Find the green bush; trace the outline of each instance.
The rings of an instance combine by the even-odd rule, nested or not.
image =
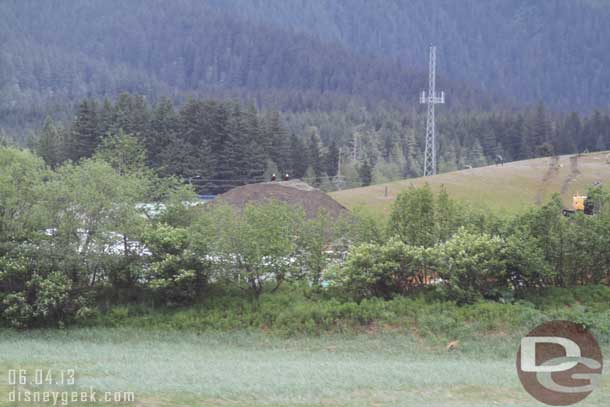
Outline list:
[[[501,290],[508,288],[505,243],[501,238],[485,234],[475,233],[462,229],[445,243],[438,247],[439,263],[438,274],[444,280],[439,287],[445,294],[448,299],[457,301],[459,303],[471,303],[482,297],[491,298],[499,298]]]
[[[188,231],[184,228],[174,227],[164,224],[158,224],[147,229],[143,235],[143,241],[151,252],[151,257],[147,277],[149,282],[148,286],[155,291],[159,302],[166,305],[191,304],[202,299],[207,287],[210,270],[210,263],[206,261],[204,255],[199,255],[191,249]]]
[[[8,325],[18,328],[23,328],[61,324],[74,321],[81,310],[87,303],[82,291],[77,289],[78,285],[77,280],[70,279],[68,275],[62,270],[61,262],[57,265],[44,256],[43,252],[34,248],[0,257],[0,286],[2,290],[0,294],[0,319],[4,320]]]
[[[334,275],[335,282],[339,283],[358,298],[380,297],[388,299],[395,294],[405,294],[415,288],[425,286],[435,269],[436,256],[433,249],[420,246],[410,246],[397,239],[391,239],[386,243],[381,245],[370,243],[354,247],[349,253],[344,265]]]

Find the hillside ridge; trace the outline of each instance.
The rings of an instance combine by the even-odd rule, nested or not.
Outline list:
[[[359,206],[369,207],[379,213],[387,214],[397,194],[412,186],[421,186],[427,183],[436,191],[443,185],[451,197],[475,205],[481,205],[511,213],[520,211],[532,206],[542,204],[550,199],[554,193],[560,194],[565,206],[570,207],[572,196],[577,193],[585,193],[589,187],[595,184],[610,184],[610,152],[606,151],[586,154],[545,157],[512,162],[501,165],[494,165],[439,174],[435,176],[414,178],[364,187],[338,191],[331,194],[336,200],[350,209]]]

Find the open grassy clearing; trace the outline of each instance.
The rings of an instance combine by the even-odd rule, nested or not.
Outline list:
[[[443,184],[451,197],[477,206],[482,205],[488,208],[508,213],[514,213],[547,200],[555,193],[560,193],[567,207],[571,206],[571,199],[574,193],[584,193],[591,184],[597,181],[607,185],[610,181],[610,166],[607,162],[607,152],[582,155],[576,158],[572,156],[560,156],[556,162],[554,158],[542,158],[508,163],[503,166],[490,166],[441,174],[433,177],[410,179],[383,184],[334,192],[331,196],[350,209],[359,206],[369,207],[378,213],[388,214],[392,203],[399,192],[411,186],[421,186],[426,182],[436,190]],[[386,185],[388,189],[388,197],[384,196]]]
[[[3,332],[0,338],[1,406],[15,405],[7,402],[7,370],[20,367],[64,369],[75,368],[77,372],[77,385],[87,389],[90,385],[101,391],[132,391],[136,393],[136,405],[145,406],[293,406],[327,405],[332,406],[537,406],[521,388],[515,373],[513,355],[518,342],[518,338],[504,335],[465,342],[462,349],[448,353],[442,349],[430,347],[414,336],[397,333],[377,333],[366,335],[309,337],[285,339],[262,334],[230,333],[225,334],[141,331],[126,329],[97,328],[67,330],[35,331],[27,333]],[[584,402],[583,406],[606,406],[610,379],[605,374],[602,388]]]

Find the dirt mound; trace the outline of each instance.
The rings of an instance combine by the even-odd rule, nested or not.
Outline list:
[[[325,193],[299,180],[269,182],[246,185],[234,188],[217,197],[217,201],[229,203],[231,205],[242,209],[247,203],[252,202],[278,201],[303,208],[308,218],[314,218],[319,211],[324,211],[333,218],[337,218],[344,214],[349,213],[347,209]]]

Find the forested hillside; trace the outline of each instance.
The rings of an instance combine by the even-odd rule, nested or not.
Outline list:
[[[263,179],[273,172],[288,172],[326,190],[421,176],[425,110],[418,104],[418,92],[427,86],[426,59],[428,46],[433,42],[439,47],[438,88],[447,92],[447,104],[439,107],[437,119],[439,172],[491,164],[500,156],[507,161],[547,155],[610,149],[610,127],[605,42],[610,36],[608,6],[603,2],[449,1],[371,2],[359,1],[178,1],[59,0],[51,2],[27,1],[2,1],[0,9],[0,134],[36,148],[50,165],[91,156],[108,135],[131,134],[146,148],[147,163],[165,175],[223,180],[224,187]]]
[[[150,1],[75,1],[61,0],[52,2],[8,1],[0,3],[0,36],[3,40],[0,47],[0,127],[17,129],[36,121],[40,124],[46,113],[59,113],[68,118],[71,109],[65,108],[87,97],[115,97],[122,92],[141,94],[154,101],[163,95],[182,102],[186,95],[230,97],[256,101],[259,106],[291,111],[318,110],[342,110],[351,103],[370,105],[383,101],[404,107],[416,101],[418,92],[426,86],[426,74],[414,71],[393,59],[375,58],[356,54],[347,49],[287,29],[246,22],[224,12],[207,7],[204,2],[189,0],[180,2]],[[463,84],[446,82],[441,76],[439,84],[452,94],[450,104],[462,108],[488,106],[491,99]]]
[[[176,107],[167,97],[152,105],[142,96],[123,93],[115,100],[84,99],[79,105],[73,120],[65,124],[48,119],[29,143],[52,168],[68,160],[76,161],[90,157],[98,150],[113,146],[123,155],[137,157],[142,155],[148,166],[165,176],[175,176],[194,183],[200,193],[219,193],[236,186],[270,179],[272,174],[288,174],[327,190],[365,185],[421,175],[423,150],[422,125],[420,116],[382,108],[369,112],[365,111],[284,113],[284,120],[278,111],[259,112],[254,105],[243,106],[236,102],[191,99]],[[599,112],[583,117],[575,113],[567,115],[551,115],[540,105],[533,109],[518,113],[505,112],[445,114],[439,122],[439,170],[443,172],[485,165],[496,160],[500,156],[506,161],[558,154],[570,154],[580,151],[610,149],[610,116]]]
[[[610,97],[610,71],[604,68],[610,64],[610,55],[607,51],[607,44],[610,37],[610,2],[603,0],[562,0],[542,1],[520,0],[381,0],[373,2],[366,0],[268,0],[264,1],[236,0],[210,0],[217,8],[227,10],[252,20],[268,22],[311,34],[328,41],[334,41],[357,51],[401,60],[407,66],[425,68],[424,56],[429,44],[437,44],[441,57],[439,65],[443,73],[453,79],[476,83],[483,89],[497,92],[519,101],[529,103],[543,100],[550,106],[568,111],[575,109],[582,110],[608,106]]]

